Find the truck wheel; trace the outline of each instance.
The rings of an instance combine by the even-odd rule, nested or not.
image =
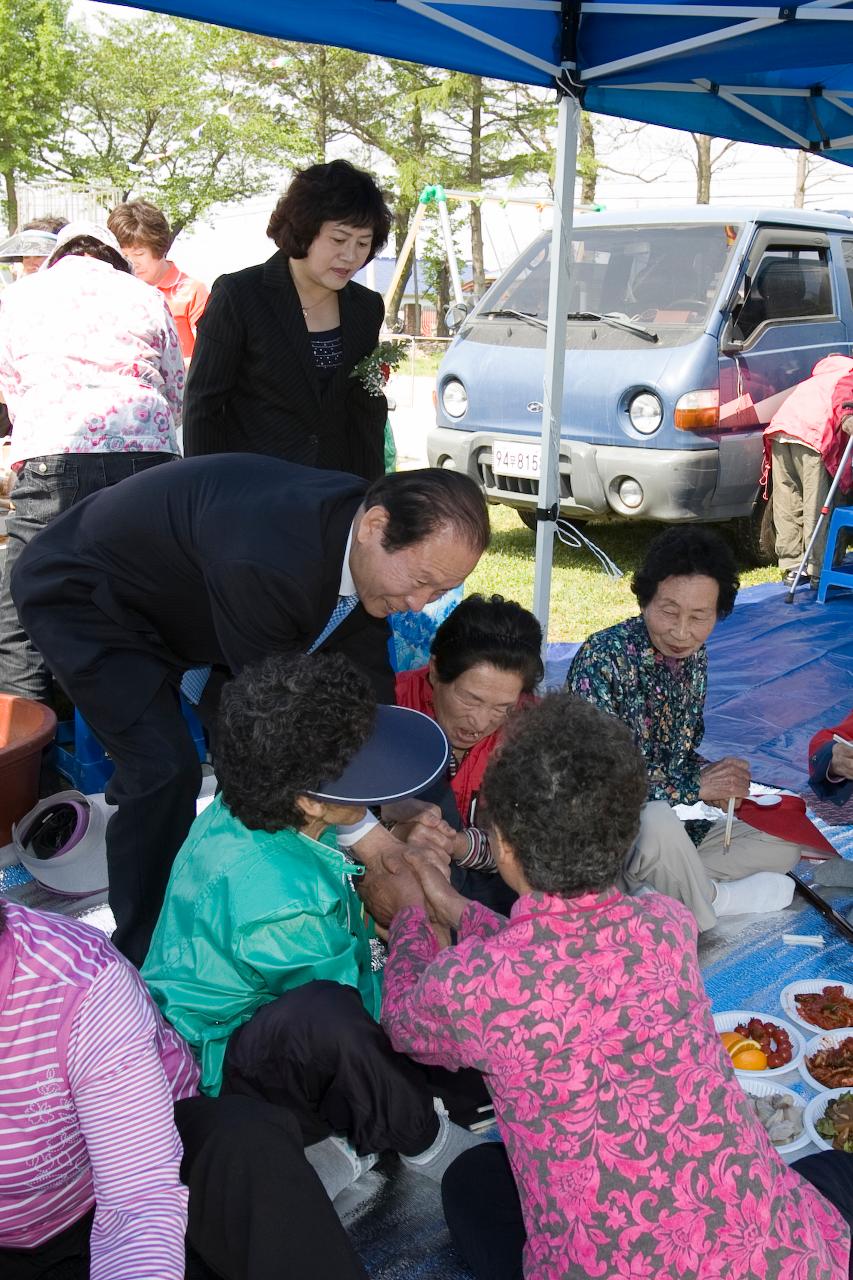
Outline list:
[[[516,509],[516,512],[523,524],[530,530],[535,533],[537,524],[535,511],[530,509]],[[587,520],[581,520],[572,518],[571,523],[581,529],[585,526]]]
[[[776,564],[775,537],[775,528],[773,518],[773,491],[766,502],[759,495],[751,516],[733,521],[735,542],[738,550],[751,564],[761,567]]]

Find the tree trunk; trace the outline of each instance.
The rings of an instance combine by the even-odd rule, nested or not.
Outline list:
[[[18,224],[18,205],[14,170],[8,169],[3,172],[3,176],[5,188],[5,206],[7,223],[10,233],[14,233]]]
[[[325,163],[328,138],[328,87],[326,73],[327,51],[325,46],[320,46],[319,52],[320,72],[318,91],[318,103],[316,117],[316,131],[315,138],[317,163]]]
[[[582,111],[580,115],[580,123],[578,169],[582,179],[581,188],[581,203],[585,205],[594,203],[596,193],[598,166],[595,147],[595,141],[592,123],[588,112]]]
[[[394,216],[394,237],[396,254],[398,255],[406,239],[414,212],[414,208],[400,199],[395,203]],[[415,245],[406,268],[396,288],[386,309],[386,325],[393,330],[397,323],[401,300],[405,289],[405,285],[411,270],[412,257],[417,254],[417,246]]]
[[[472,107],[469,174],[472,190],[479,191],[482,184],[482,117],[483,95],[482,78],[472,77]],[[478,300],[486,292],[486,285],[482,225],[482,214],[479,202],[473,200],[470,205],[469,221],[470,225],[474,295]]]
[[[798,150],[796,160],[796,173],[794,199],[794,207],[801,209],[804,207],[804,202],[807,176],[808,174],[808,158],[807,153],[803,150]]]
[[[696,149],[697,203],[706,205],[710,203],[710,194],[712,170],[711,149],[712,139],[709,135],[693,134]]]

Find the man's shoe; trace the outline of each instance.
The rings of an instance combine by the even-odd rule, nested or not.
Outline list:
[[[819,589],[820,581],[820,574],[809,574],[809,582],[811,590],[816,591]]]
[[[781,574],[783,584],[788,587],[791,588],[797,580],[797,571],[794,569],[789,569]],[[804,580],[804,578],[800,578],[800,582]]]

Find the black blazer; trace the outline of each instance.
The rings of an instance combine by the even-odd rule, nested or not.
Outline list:
[[[370,481],[383,474],[383,450],[387,403],[383,395],[371,396],[350,373],[357,363],[376,348],[384,313],[381,295],[351,281],[339,292],[343,362],[324,389],[318,377],[309,335],[285,254],[279,251],[265,263],[217,279],[201,319],[187,383],[183,417],[184,454],[188,457],[221,452],[252,452],[268,454],[302,464],[350,472]]]
[[[136,719],[166,679],[176,680],[187,667],[209,663],[236,671],[272,652],[305,652],[324,628],[337,601],[347,535],[367,485],[355,476],[301,467],[264,456],[231,454],[157,466],[81,501],[51,522],[20,556],[12,576],[12,593],[25,629],[72,700],[100,726],[118,731]],[[381,700],[394,703],[394,682],[388,656],[388,622],[369,616],[360,604],[330,636],[321,649],[346,653],[368,673]]]

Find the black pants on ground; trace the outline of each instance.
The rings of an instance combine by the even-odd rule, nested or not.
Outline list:
[[[284,1106],[298,1118],[306,1146],[317,1142],[333,1133],[345,1135],[360,1155],[391,1150],[407,1155],[419,1154],[437,1137],[438,1124],[433,1105],[433,1094],[444,1095],[444,1085],[449,1083],[448,1111],[458,1114],[465,1105],[470,1111],[488,1097],[481,1077],[476,1072],[433,1073],[393,1050],[384,1029],[369,1016],[356,989],[330,981],[315,981],[294,989],[258,1010],[229,1040],[224,1069],[223,1092],[259,1097]]]
[[[477,1280],[522,1280],[522,1256],[526,1235],[519,1198],[505,1149],[501,1143],[488,1143],[467,1151],[449,1167],[442,1182],[443,1208],[453,1244]],[[791,1165],[801,1176],[815,1186],[853,1229],[853,1155],[835,1151],[827,1151],[803,1158]],[[850,1274],[853,1278],[853,1260],[852,1256]]]
[[[180,1175],[189,1189],[186,1280],[341,1280],[368,1280],[317,1176],[304,1158],[299,1124],[283,1109],[245,1097],[193,1098],[175,1104],[175,1118],[185,1152]],[[42,1246],[29,1250],[0,1251],[0,1274],[4,1280],[89,1280],[89,1240],[93,1216],[90,1212],[79,1222]]]

